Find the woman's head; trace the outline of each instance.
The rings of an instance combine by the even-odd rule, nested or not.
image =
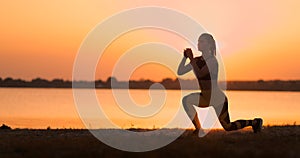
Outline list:
[[[207,33],[202,33],[204,34],[201,34],[198,40],[198,50],[202,52],[203,53],[211,53],[211,55],[216,55],[216,46],[215,41],[212,35]]]

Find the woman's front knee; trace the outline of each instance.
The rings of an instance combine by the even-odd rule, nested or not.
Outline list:
[[[191,103],[196,101],[194,100],[199,100],[199,96],[198,98],[195,94],[192,93],[192,94],[187,95],[183,97],[182,102],[185,103]]]
[[[193,108],[193,104],[191,104],[189,100],[189,96],[185,96],[184,98],[183,96],[182,103],[182,104],[185,110],[192,108]]]
[[[187,102],[188,96],[184,96],[182,100],[183,105],[185,105]]]

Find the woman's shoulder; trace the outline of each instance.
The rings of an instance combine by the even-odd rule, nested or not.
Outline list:
[[[219,63],[218,65],[218,61],[216,57],[214,56],[211,57],[206,59],[206,64],[210,65],[211,66],[218,67]]]
[[[212,56],[208,58],[207,57],[206,62],[218,62],[217,58],[215,57],[217,56]]]

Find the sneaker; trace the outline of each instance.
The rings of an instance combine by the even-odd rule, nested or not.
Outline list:
[[[252,128],[255,134],[256,133],[261,132],[263,123],[263,120],[260,118],[255,118],[254,120],[255,124],[252,125]]]

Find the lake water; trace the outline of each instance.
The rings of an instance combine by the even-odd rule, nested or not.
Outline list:
[[[0,123],[9,125],[13,128],[39,128],[44,129],[48,127],[55,128],[128,128],[132,127],[137,128],[159,128],[163,127],[174,128],[183,128],[180,124],[170,122],[177,114],[180,120],[189,124],[190,122],[184,112],[180,110],[181,104],[181,98],[185,95],[196,91],[192,90],[181,91],[179,90],[155,90],[158,98],[164,96],[159,94],[164,92],[166,95],[165,102],[151,116],[145,117],[136,117],[125,112],[118,106],[110,89],[97,89],[96,94],[101,107],[105,113],[106,118],[90,119],[90,123],[87,119],[84,125],[79,116],[73,97],[72,89],[56,89],[28,88],[0,88]],[[229,109],[231,120],[242,119],[250,119],[261,116],[264,120],[264,125],[278,125],[300,123],[300,92],[286,92],[264,91],[226,91],[229,101]],[[148,90],[129,90],[131,97],[141,108],[152,102]],[[200,108],[196,110],[200,113],[200,121],[209,115],[215,118],[212,108]],[[110,126],[104,123],[104,119],[112,121],[116,126]],[[114,90],[118,94],[126,94],[128,90]],[[93,111],[88,103],[85,108]],[[213,127],[220,128],[219,122]],[[83,93],[88,90],[84,89],[80,89]],[[148,105],[154,108],[158,108],[153,105]],[[209,125],[202,124],[204,127]]]

